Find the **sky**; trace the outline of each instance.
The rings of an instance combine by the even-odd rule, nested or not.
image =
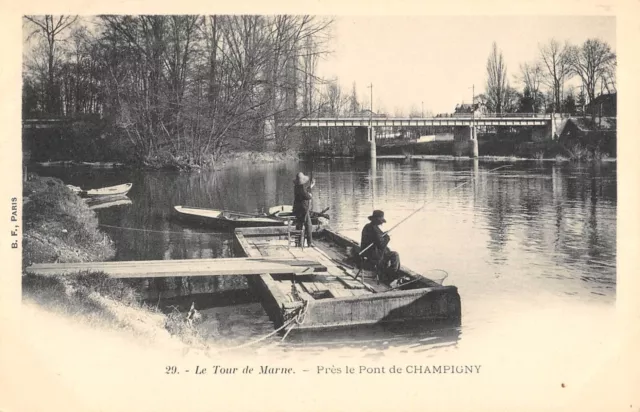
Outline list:
[[[616,50],[616,17],[594,16],[409,16],[405,17],[383,16],[351,17],[341,16],[335,18],[329,49],[334,53],[318,62],[318,73],[325,78],[337,77],[345,93],[350,93],[355,80],[360,100],[367,109],[370,105],[370,90],[366,87],[372,82],[374,111],[384,110],[392,116],[397,108],[408,114],[412,106],[421,111],[423,101],[425,112],[450,113],[459,102],[471,103],[474,84],[476,94],[484,92],[486,77],[486,63],[494,40],[503,53],[510,83],[515,87],[520,64],[534,61],[539,55],[539,45],[554,38],[562,42],[566,40],[573,44],[580,44],[589,38],[600,38]]]

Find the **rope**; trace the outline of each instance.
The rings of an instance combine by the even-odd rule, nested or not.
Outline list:
[[[194,235],[220,235],[220,232],[199,232],[189,233],[173,231],[166,231],[146,229],[117,226],[103,224],[99,224],[98,226],[111,228],[125,230],[138,231],[142,232],[159,233],[165,233],[185,235],[187,236]]]
[[[298,313],[291,319],[286,322],[281,326],[275,330],[266,335],[254,340],[245,343],[234,347],[224,348],[218,352],[223,352],[235,350],[250,346],[254,344],[258,343],[274,335],[293,323],[295,322],[298,326],[304,322],[308,308],[308,301],[304,301],[304,305],[303,305]],[[286,333],[282,339],[282,342],[293,328],[292,326]]]
[[[306,318],[307,310],[308,310],[309,302],[304,300],[304,304],[302,308],[299,312],[293,319],[294,320],[296,324],[289,328],[283,337],[281,341],[281,342],[285,340],[289,333],[294,329],[296,325],[300,325],[303,324]]]

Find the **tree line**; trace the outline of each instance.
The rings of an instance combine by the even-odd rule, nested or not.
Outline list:
[[[497,44],[493,43],[491,52],[487,60],[487,77],[484,94],[476,96],[476,102],[485,104],[489,112],[498,113],[520,112],[525,113],[545,113],[560,112],[575,114],[600,94],[616,93],[616,71],[617,59],[609,44],[599,39],[589,39],[580,45],[573,45],[568,42],[561,43],[554,38],[543,44],[539,45],[538,56],[534,61],[521,64],[518,73],[514,76],[515,80],[521,87],[521,91],[511,86],[507,76],[507,69],[502,52],[498,49]],[[574,78],[578,78],[581,86],[577,93],[573,86],[565,87]]]
[[[194,165],[216,160],[231,147],[263,148],[264,142],[272,142],[275,148],[286,148],[292,143],[286,127],[275,127],[279,120],[312,115],[320,108],[318,91],[323,82],[316,74],[318,59],[329,51],[327,47],[331,32],[332,20],[324,17],[279,15],[267,16],[203,16],[199,15],[111,16],[82,17],[80,16],[25,16],[24,25],[32,46],[25,57],[23,75],[23,116],[28,118],[95,115],[107,120],[126,140],[138,158],[149,159],[159,156],[182,157]]]

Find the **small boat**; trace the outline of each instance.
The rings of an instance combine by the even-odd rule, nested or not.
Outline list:
[[[118,197],[125,196],[129,192],[132,187],[132,182],[124,184],[96,189],[84,190],[77,186],[71,185],[65,185],[73,192],[78,194],[83,197],[93,198],[97,198]]]
[[[326,227],[317,228],[313,236],[313,246],[302,249],[291,245],[291,240],[286,228],[278,227],[263,228],[239,228],[234,231],[234,252],[237,257],[281,257],[286,256],[316,261],[326,267],[328,271],[321,273],[299,273],[295,275],[267,274],[248,276],[249,283],[261,295],[263,306],[277,328],[290,325],[297,330],[316,330],[367,325],[409,323],[449,324],[459,326],[461,318],[461,301],[457,288],[452,285],[442,285],[446,272],[435,269],[426,273],[431,279],[404,266],[400,268],[398,279],[391,281],[380,279],[374,271],[366,269],[358,270],[351,256],[359,244]],[[294,322],[297,318],[305,321]]]
[[[188,221],[204,226],[208,226],[226,229],[232,229],[240,227],[255,227],[278,226],[283,226],[287,225],[287,219],[269,217],[264,215],[212,209],[194,207],[180,206],[173,206],[178,215]]]
[[[124,184],[113,186],[83,191],[86,196],[91,198],[96,197],[122,196],[126,195],[132,187],[132,182]]]

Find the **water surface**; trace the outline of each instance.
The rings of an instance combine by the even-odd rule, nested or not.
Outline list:
[[[101,224],[115,242],[118,260],[182,259],[232,256],[230,235],[185,226],[173,218],[173,205],[182,205],[254,212],[279,204],[292,204],[293,178],[298,171],[312,172],[317,181],[312,208],[319,210],[329,207],[332,227],[356,240],[372,209],[384,209],[387,230],[419,208],[424,207],[392,231],[390,247],[400,253],[403,264],[421,273],[436,269],[449,273],[445,283],[458,286],[462,301],[462,327],[432,331],[421,328],[372,328],[329,334],[292,336],[283,347],[287,351],[323,352],[328,347],[355,346],[363,350],[395,349],[406,352],[442,351],[484,343],[488,336],[502,335],[523,319],[532,322],[526,333],[563,318],[570,329],[573,316],[579,316],[587,310],[610,310],[615,300],[616,270],[616,163],[581,164],[546,162],[515,162],[511,167],[492,171],[502,163],[474,161],[378,160],[375,165],[354,160],[316,161],[312,163],[243,164],[220,171],[189,174],[168,172],[50,168],[35,171],[60,177],[67,182],[87,189],[132,181],[131,204],[96,211]],[[207,316],[207,332],[225,344],[246,342],[274,330],[257,297],[247,290],[243,278],[214,278],[210,288],[221,293],[201,301]],[[272,345],[276,338],[265,341]]]

